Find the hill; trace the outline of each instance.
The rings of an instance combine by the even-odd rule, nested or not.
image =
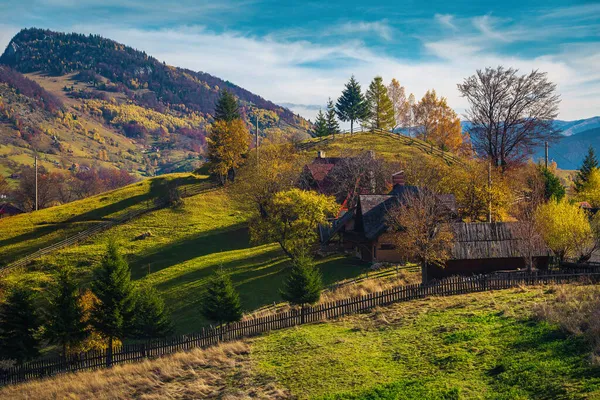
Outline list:
[[[203,72],[196,72],[167,65],[140,51],[97,35],[68,34],[38,29],[24,29],[13,38],[0,58],[0,99],[0,173],[7,175],[15,173],[19,165],[32,163],[31,149],[37,149],[41,154],[42,164],[49,169],[65,169],[74,165],[110,165],[145,176],[177,171],[191,171],[196,167],[204,151],[206,128],[211,123],[215,102],[221,89],[226,88],[239,98],[243,117],[253,126],[257,116],[262,134],[306,135],[308,122],[290,111],[236,85]]]
[[[561,137],[559,141],[551,146],[549,152],[549,158],[557,162],[558,166],[562,169],[572,170],[580,168],[584,158],[587,153],[590,146],[594,148],[597,154],[600,152],[600,127],[587,130],[565,137]]]
[[[557,326],[535,317],[535,310],[540,303],[559,301],[566,293],[581,292],[593,297],[598,291],[592,286],[567,285],[555,287],[533,287],[421,300],[381,308],[371,313],[355,315],[332,321],[283,330],[206,350],[199,349],[154,360],[102,370],[61,376],[1,389],[0,396],[11,398],[88,398],[92,392],[96,398],[218,398],[381,399],[456,399],[463,398],[592,399],[600,397],[600,376],[597,368],[589,361],[590,349],[580,336],[568,336]]]

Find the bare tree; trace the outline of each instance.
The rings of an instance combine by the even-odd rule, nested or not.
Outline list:
[[[19,186],[15,192],[15,199],[22,209],[27,211],[31,211],[35,210],[36,188],[35,181],[35,168],[28,166],[22,166],[20,173],[20,177]],[[41,165],[38,170],[38,205],[40,209],[50,207],[57,199],[56,189],[60,181],[60,175],[55,173],[50,173]]]
[[[4,194],[4,196],[8,195],[9,188],[9,184],[7,180],[1,175],[0,176],[0,199]]]
[[[547,80],[547,74],[536,70],[524,75],[518,75],[518,69],[500,67],[477,70],[475,75],[467,78],[457,86],[463,97],[467,98],[470,106],[465,115],[472,125],[468,130],[476,152],[490,158],[495,165],[504,168],[511,163],[520,161],[532,153],[533,149],[545,141],[555,140],[559,132],[552,123],[558,114],[559,97],[556,93],[556,84]]]
[[[427,283],[427,268],[429,264],[443,267],[446,261],[450,258],[454,237],[450,224],[450,214],[446,205],[441,201],[440,196],[428,190],[419,190],[413,193],[406,195],[401,199],[400,204],[389,211],[387,217],[387,223],[393,233],[393,239],[399,251],[404,257],[418,261],[422,268],[422,282]]]

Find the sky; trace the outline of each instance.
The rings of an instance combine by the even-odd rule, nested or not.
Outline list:
[[[379,75],[388,83],[394,77],[419,99],[429,89],[435,89],[461,115],[469,105],[457,90],[457,84],[480,69],[501,65],[516,68],[525,73],[535,69],[546,72],[561,96],[559,119],[574,120],[600,115],[600,2],[507,0],[501,1],[366,1],[212,0],[157,1],[153,0],[0,0],[0,48],[4,49],[14,34],[24,27],[46,28],[59,31],[98,34],[141,50],[168,64],[206,72],[232,82],[276,103],[286,105],[307,118],[313,118],[318,108],[325,105],[329,97],[336,99],[353,73],[365,89],[374,76]]]

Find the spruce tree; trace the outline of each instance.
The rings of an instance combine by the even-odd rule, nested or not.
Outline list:
[[[63,268],[57,273],[55,285],[51,290],[49,305],[46,315],[46,324],[45,335],[51,343],[55,343],[61,346],[63,357],[66,357],[68,348],[79,343],[85,339],[88,333],[86,324],[84,321],[84,311],[80,299],[79,289],[70,268]]]
[[[307,304],[313,304],[319,301],[322,287],[322,282],[320,273],[314,264],[313,260],[309,256],[303,255],[296,258],[293,262],[293,266],[281,292],[282,298],[294,305],[299,305],[303,306]]]
[[[218,325],[238,321],[242,318],[242,313],[239,295],[233,286],[229,276],[218,269],[208,283],[203,301],[202,314],[209,320],[214,322]]]
[[[130,270],[128,264],[120,253],[118,247],[114,241],[108,243],[107,251],[102,260],[100,266],[94,271],[91,289],[98,300],[91,312],[91,323],[94,328],[108,338],[107,366],[112,364],[112,356],[113,340],[122,338],[131,335],[133,314],[135,302],[134,288],[130,278]]]
[[[366,94],[369,110],[369,116],[368,118],[372,129],[378,129],[389,130],[393,128],[396,123],[393,104],[388,95],[387,89],[381,77],[377,76],[372,81]]]
[[[328,134],[333,136],[340,131],[340,127],[337,120],[336,115],[335,107],[333,102],[330,97],[327,104],[326,118],[326,122],[327,130]]]
[[[362,93],[360,85],[353,76],[352,76],[347,84],[346,84],[341,96],[336,103],[336,111],[338,116],[341,121],[350,121],[351,125],[351,133],[353,133],[353,129],[354,121],[358,121],[366,119],[369,115],[368,105]]]
[[[232,93],[225,89],[221,91],[220,96],[216,103],[215,108],[215,115],[214,117],[215,121],[220,121],[231,122],[237,119],[240,119],[239,107],[237,101],[235,97]]]
[[[543,166],[540,166],[540,172],[542,176],[544,182],[545,188],[544,196],[547,201],[553,198],[557,201],[563,200],[561,199],[566,195],[566,191],[559,178],[555,175],[548,169]]]
[[[4,303],[0,305],[0,358],[7,360],[15,360],[19,365],[38,356],[40,345],[37,335],[40,325],[39,318],[37,314],[33,299],[33,292],[29,289],[21,287],[11,289]]]
[[[316,117],[313,131],[313,135],[316,137],[321,137],[326,136],[328,135],[327,122],[323,113],[320,109]]]
[[[133,324],[133,334],[136,338],[143,339],[161,338],[167,336],[173,332],[173,328],[169,314],[167,311],[163,300],[155,289],[148,284],[144,284],[135,289],[135,302]]]
[[[575,189],[578,193],[581,191],[587,182],[590,174],[592,170],[599,167],[598,161],[595,155],[594,147],[590,146],[587,154],[580,169],[579,170],[574,180]]]

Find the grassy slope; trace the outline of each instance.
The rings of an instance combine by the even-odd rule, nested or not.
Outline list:
[[[284,330],[207,351],[196,350],[158,360],[69,376],[59,376],[46,381],[29,383],[0,390],[0,398],[89,398],[91,393],[97,398],[203,398],[248,398],[427,399],[600,399],[600,368],[589,364],[589,350],[580,338],[566,337],[557,327],[532,319],[534,304],[556,296],[548,288],[527,288],[422,300],[382,308],[372,313],[348,317],[337,321]],[[587,285],[582,290],[599,290]]]

